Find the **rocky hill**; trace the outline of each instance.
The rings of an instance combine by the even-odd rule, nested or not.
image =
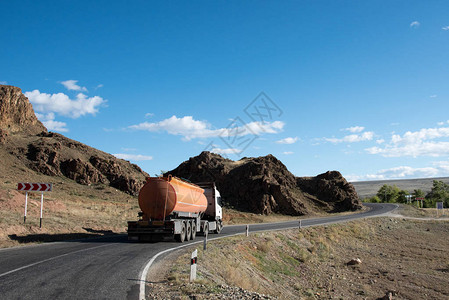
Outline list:
[[[83,144],[56,133],[48,132],[45,127],[36,117],[31,104],[27,98],[22,94],[21,89],[13,86],[0,85],[0,149],[2,160],[10,160],[14,158],[26,167],[44,175],[55,176],[62,176],[72,179],[81,184],[86,185],[101,183],[111,186],[132,195],[137,195],[145,179],[148,175],[135,165]]]
[[[360,209],[361,205],[357,194],[352,184],[348,183],[338,171],[332,171],[313,177],[296,177],[288,171],[284,164],[272,155],[254,158],[243,158],[237,161],[226,159],[217,154],[203,151],[199,156],[193,157],[184,162],[175,169],[166,173],[195,182],[208,181],[215,181],[225,203],[239,209],[263,214],[278,213],[290,215],[302,215],[318,211],[337,212]]]
[[[4,136],[6,132],[12,133],[21,132],[19,133],[35,134],[43,132],[47,132],[47,130],[44,126],[36,117],[31,104],[22,92],[20,88],[4,85],[0,85],[0,130]]]

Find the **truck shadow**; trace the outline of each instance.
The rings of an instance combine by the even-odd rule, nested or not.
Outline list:
[[[74,233],[52,234],[38,234],[18,235],[14,234],[8,235],[9,239],[19,242],[20,244],[37,243],[62,242],[71,242],[94,243],[145,243],[150,244],[164,242],[173,242],[175,239],[170,239],[164,238],[145,241],[128,241],[127,233],[116,233],[110,230],[97,230],[90,228],[82,227],[87,232],[83,233]]]
[[[14,234],[8,235],[9,239],[16,241],[22,244],[33,243],[63,242],[90,242],[88,243],[97,242],[128,243],[126,234],[120,233],[115,233],[110,230],[97,230],[90,228],[82,228],[87,232],[83,233],[73,233],[51,234],[38,234],[18,235]]]

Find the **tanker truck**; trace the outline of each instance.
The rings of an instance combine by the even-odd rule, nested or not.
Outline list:
[[[184,180],[169,175],[166,177],[148,177],[144,185],[139,192],[138,201],[141,210],[138,221],[128,221],[128,240],[141,241],[146,241],[159,240],[165,237],[174,237],[177,241],[182,242],[190,240],[195,238],[197,234],[207,235],[209,232],[220,233],[223,227],[222,218],[221,198],[218,190],[213,182],[203,182],[194,184]]]

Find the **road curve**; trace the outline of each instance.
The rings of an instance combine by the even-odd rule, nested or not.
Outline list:
[[[181,245],[173,241],[168,241],[157,243],[133,243],[127,241],[127,235],[121,235],[102,238],[50,243],[32,246],[6,249],[0,250],[0,294],[2,299],[139,299],[140,276],[142,269],[151,258],[160,252]],[[361,218],[377,216],[393,211],[398,206],[391,204],[365,204],[370,210],[356,214],[302,220],[302,227],[341,222]],[[298,221],[250,225],[251,232],[269,230],[274,230],[298,227]],[[246,225],[226,226],[220,236],[226,236],[245,232]]]

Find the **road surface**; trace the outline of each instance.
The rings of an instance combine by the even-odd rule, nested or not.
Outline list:
[[[103,238],[59,242],[0,250],[0,299],[131,299],[135,300],[139,299],[140,273],[151,257],[164,250],[181,245],[174,241],[167,241],[156,243],[135,243],[127,241],[127,236],[122,234]],[[364,204],[372,210],[357,214],[302,220],[302,226],[311,226],[344,221],[381,215],[393,210],[397,207],[392,204]],[[250,232],[268,230],[273,230],[298,227],[298,221],[250,225]],[[220,236],[231,235],[246,232],[246,225],[224,227]]]

